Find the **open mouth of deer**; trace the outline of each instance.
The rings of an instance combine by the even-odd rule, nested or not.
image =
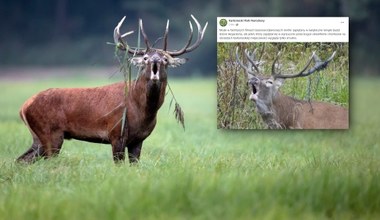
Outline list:
[[[257,90],[255,85],[251,85],[252,87],[252,92],[253,94],[257,94],[258,90]]]
[[[251,84],[251,87],[252,91],[250,96],[249,99],[255,101],[258,99],[258,90],[254,84]]]
[[[258,99],[259,87],[258,89],[259,85],[259,80],[257,78],[253,78],[249,80],[249,85],[251,88],[251,93],[249,99],[253,101],[256,101]]]
[[[159,63],[157,62],[153,62],[151,66],[151,80],[155,82],[159,80]]]

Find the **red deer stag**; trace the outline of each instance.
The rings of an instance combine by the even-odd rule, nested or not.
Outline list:
[[[257,111],[269,129],[348,129],[348,110],[340,106],[323,102],[311,101],[311,102],[299,100],[289,96],[284,95],[279,92],[279,88],[283,85],[284,80],[288,78],[306,77],[317,71],[324,69],[334,57],[336,52],[333,53],[327,60],[322,61],[314,52],[303,69],[299,73],[293,74],[282,74],[276,70],[279,65],[278,61],[280,53],[278,53],[272,65],[272,73],[270,77],[262,75],[259,66],[262,62],[256,59],[256,50],[251,53],[245,49],[245,54],[249,65],[244,65],[239,58],[238,51],[236,47],[236,60],[245,71],[248,77],[248,84],[251,88],[250,100],[255,101]],[[314,59],[315,65],[308,70],[308,68]]]
[[[167,42],[169,23],[168,19],[163,39],[163,50],[152,47],[144,30],[142,19],[139,20],[139,26],[147,49],[130,48],[123,38],[132,32],[121,35],[119,30],[125,18],[120,21],[114,31],[114,40],[119,50],[140,56],[132,57],[130,62],[141,68],[138,77],[127,90],[127,96],[125,92],[127,86],[125,82],[121,82],[101,87],[88,88],[49,89],[33,96],[24,103],[20,111],[20,116],[31,132],[33,139],[33,145],[16,161],[34,162],[40,157],[47,158],[59,154],[64,139],[74,139],[98,143],[111,144],[114,162],[125,160],[125,147],[129,148],[128,153],[130,163],[138,162],[143,142],[152,132],[156,124],[156,115],[164,100],[167,83],[167,68],[178,66],[185,63],[186,59],[176,57],[194,50],[201,44],[208,23],[202,28],[196,18],[191,15],[198,28],[197,40],[192,45],[193,28],[190,21],[190,35],[184,47],[176,51],[168,51]],[[124,109],[126,109],[126,129],[121,132]]]

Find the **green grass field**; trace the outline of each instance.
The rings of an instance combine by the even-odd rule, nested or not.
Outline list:
[[[19,118],[18,109],[26,99],[37,92],[50,87],[90,86],[106,84],[108,80],[81,78],[40,81],[0,81],[0,219],[189,219],[380,219],[380,104],[378,96],[380,92],[380,79],[351,79],[350,127],[349,131],[240,131],[216,129],[216,79],[171,80],[170,84],[185,113],[186,132],[176,121],[169,107],[170,96],[160,110],[157,127],[144,143],[141,161],[137,167],[127,164],[113,165],[110,146],[76,141],[66,141],[59,156],[49,160],[41,160],[32,165],[22,165],[14,163],[15,159],[29,147],[32,141],[28,131]]]

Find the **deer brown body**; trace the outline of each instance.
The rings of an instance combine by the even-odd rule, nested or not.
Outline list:
[[[119,160],[124,159],[124,155],[121,137],[121,120],[123,116],[124,107],[127,106],[127,134],[124,134],[127,141],[125,143],[128,147],[128,151],[131,156],[138,158],[142,142],[152,131],[156,123],[156,116],[157,112],[164,100],[166,81],[155,88],[149,88],[150,92],[159,94],[151,97],[145,96],[144,90],[148,90],[143,83],[136,83],[136,88],[130,90],[127,99],[125,97],[125,83],[122,82],[106,86],[94,88],[52,89],[47,90],[40,93],[28,100],[22,107],[20,113],[22,119],[29,128],[32,134],[34,142],[30,150],[20,157],[19,160],[32,161],[38,156],[48,157],[59,153],[61,147],[64,139],[75,139],[98,143],[112,144],[115,158]],[[150,105],[154,103],[154,107]]]
[[[236,53],[237,60],[244,69],[248,77],[248,83],[251,88],[251,92],[250,99],[256,103],[256,109],[269,129],[348,129],[349,114],[347,109],[343,107],[329,103],[323,102],[298,100],[292,97],[281,94],[279,90],[286,78],[294,78],[307,76],[317,71],[324,69],[333,58],[335,53],[331,57],[325,61],[321,61],[314,53],[308,63],[298,74],[285,74],[276,73],[275,69],[279,54],[277,56],[272,66],[272,76],[259,75],[260,71],[258,65],[262,62],[255,59],[256,51],[251,54],[247,51],[244,52],[249,62],[247,66],[242,63],[238,56],[238,47]],[[313,59],[317,64],[308,70],[307,69]]]
[[[40,157],[48,158],[58,154],[65,139],[74,139],[98,143],[111,144],[115,162],[125,159],[125,147],[128,147],[129,162],[137,162],[139,159],[143,141],[150,135],[156,124],[157,113],[164,101],[167,82],[167,68],[178,66],[186,62],[186,59],[173,57],[189,52],[198,47],[203,38],[203,34],[208,24],[202,29],[197,20],[192,16],[198,27],[198,39],[193,45],[189,47],[191,39],[181,51],[166,51],[167,42],[168,24],[165,33],[165,45],[163,50],[151,48],[142,26],[142,22],[140,19],[140,26],[147,47],[144,51],[130,48],[121,40],[125,36],[120,35],[119,30],[124,18],[115,29],[114,38],[118,48],[133,54],[142,55],[141,57],[132,57],[131,62],[141,68],[138,78],[126,89],[127,83],[121,82],[101,87],[87,88],[49,89],[39,93],[26,101],[20,111],[20,116],[31,132],[33,139],[33,144],[24,154],[19,157],[17,161],[33,162]],[[122,129],[122,120],[126,108],[125,129]],[[192,36],[192,28],[190,24],[191,31],[190,36]]]
[[[273,100],[273,106],[270,112],[266,112],[257,104],[257,110],[269,128],[274,129],[348,129],[348,111],[343,107],[329,103],[313,101],[311,102],[295,99],[292,97],[284,95],[279,92]]]

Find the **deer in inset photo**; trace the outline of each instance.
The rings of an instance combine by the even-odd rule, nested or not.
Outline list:
[[[131,47],[122,39],[133,32],[120,35],[120,28],[125,18],[125,16],[114,29],[114,41],[118,49],[134,55],[129,61],[140,68],[137,79],[130,84],[122,82],[100,87],[90,88],[79,88],[49,89],[33,96],[26,101],[21,108],[20,113],[21,118],[30,131],[33,138],[33,145],[16,160],[30,163],[35,161],[40,157],[47,158],[59,154],[64,139],[74,139],[98,143],[111,144],[114,162],[125,160],[125,148],[128,148],[129,161],[133,163],[139,160],[143,142],[152,132],[156,124],[157,113],[164,101],[167,82],[167,68],[180,66],[185,63],[186,59],[176,57],[195,50],[200,45],[203,39],[207,24],[202,28],[196,18],[191,15],[198,28],[197,40],[192,45],[193,28],[190,21],[190,34],[188,40],[183,48],[179,50],[169,51],[168,47],[169,19],[163,37],[163,49],[153,48],[150,43],[143,27],[143,23],[140,18],[139,25],[146,47],[142,49]]]
[[[239,57],[239,49],[237,46],[236,51],[236,60],[244,70],[248,78],[248,82],[251,92],[249,99],[253,101],[256,105],[256,109],[266,125],[270,129],[348,129],[349,125],[349,114],[347,109],[341,106],[325,102],[315,101],[309,101],[299,100],[287,95],[282,94],[279,90],[284,83],[285,79],[290,79],[300,77],[306,77],[318,71],[325,69],[335,56],[335,52],[327,59],[323,61],[313,52],[305,67],[297,73],[282,74],[279,70],[281,66],[278,62],[280,55],[279,51],[272,64],[270,76],[265,76],[260,67],[262,60],[256,58],[256,50],[251,53],[247,50],[243,51],[248,62],[245,66]],[[309,68],[313,60],[315,64],[313,67]]]

